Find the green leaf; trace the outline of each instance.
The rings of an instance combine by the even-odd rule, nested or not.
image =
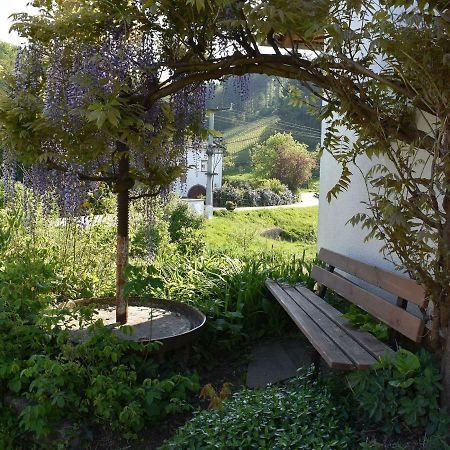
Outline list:
[[[404,375],[409,374],[416,371],[420,368],[420,362],[418,357],[414,354],[404,349],[401,349],[396,352],[394,363],[396,368],[400,373]]]
[[[408,379],[404,381],[398,380],[393,380],[389,381],[389,385],[393,386],[394,387],[407,388],[411,386],[415,381],[415,379],[413,378],[408,378]]]
[[[12,391],[16,393],[18,393],[20,390],[22,386],[22,383],[20,379],[18,378],[16,378],[8,382],[8,388]]]
[[[186,0],[186,4],[188,5],[195,6],[197,10],[198,11],[200,12],[205,9],[205,0]]]
[[[107,110],[107,118],[109,122],[112,126],[117,127],[119,126],[119,120],[121,116],[120,111],[114,108],[111,108]]]

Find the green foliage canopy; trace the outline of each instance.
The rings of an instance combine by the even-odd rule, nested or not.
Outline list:
[[[0,65],[3,69],[8,70],[12,70],[17,51],[17,47],[14,46],[5,42],[0,42]]]

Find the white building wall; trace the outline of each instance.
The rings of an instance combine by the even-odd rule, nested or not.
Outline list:
[[[174,184],[174,190],[182,198],[187,197],[189,190],[193,187],[198,185],[202,186],[206,189],[207,176],[206,174],[207,166],[206,168],[208,158],[206,154],[206,148],[195,151],[193,150],[189,150],[187,156],[187,164],[189,168],[185,176],[185,177],[178,179]],[[213,155],[213,163],[214,173],[213,184],[214,188],[219,188],[222,186],[223,170],[223,157],[221,154]]]
[[[188,156],[188,166],[190,167],[186,175],[186,194],[190,188],[196,185],[200,185],[206,188],[207,175],[206,174],[207,169],[206,168],[207,160],[206,149],[195,152],[196,151],[189,151]],[[223,168],[222,155],[213,155],[213,163],[214,173],[213,184],[214,188],[218,188],[222,186],[222,170]]]
[[[329,153],[325,152],[321,159],[320,176],[320,191],[318,237],[318,249],[323,247],[362,261],[393,271],[393,264],[385,260],[380,252],[382,243],[374,239],[364,242],[364,238],[368,233],[367,229],[363,230],[360,226],[353,226],[346,222],[357,213],[364,211],[364,206],[360,203],[367,200],[367,192],[363,177],[356,168],[350,168],[353,173],[349,189],[332,199],[330,203],[326,200],[327,194],[336,183],[341,172],[340,166]],[[363,157],[356,161],[362,170],[367,171],[375,162]]]
[[[181,201],[185,202],[189,207],[194,214],[198,216],[204,216],[205,206],[204,202],[205,203],[203,199],[193,199],[183,198],[185,199],[181,199]]]
[[[371,264],[390,270],[394,270],[393,262],[386,261],[380,251],[382,243],[374,238],[364,243],[364,239],[368,233],[367,229],[363,230],[361,226],[353,226],[347,221],[357,213],[365,211],[365,206],[361,203],[368,200],[367,190],[364,180],[364,176],[370,168],[376,164],[383,163],[389,168],[391,164],[377,158],[370,159],[362,155],[356,161],[359,168],[348,166],[352,173],[349,189],[341,193],[328,204],[326,197],[328,193],[338,180],[341,172],[340,166],[330,154],[325,150],[320,163],[320,191],[318,237],[318,250],[323,247],[362,261]],[[379,72],[385,63],[380,57],[371,68],[374,72]],[[349,137],[350,142],[355,140],[355,136],[343,127],[341,131]],[[353,19],[351,26],[356,30],[360,28],[360,19]],[[322,143],[326,132],[327,121],[322,121]],[[423,117],[418,117],[418,123],[422,125]]]
[[[353,226],[347,221],[357,213],[365,211],[365,206],[361,203],[368,200],[367,191],[363,175],[376,164],[382,163],[393,170],[392,164],[376,157],[371,160],[364,156],[360,156],[356,161],[359,168],[350,166],[352,174],[349,189],[341,193],[328,204],[326,195],[338,180],[341,172],[340,164],[325,150],[321,159],[320,174],[320,191],[318,237],[318,250],[323,247],[362,261],[371,264],[390,270],[395,270],[392,262],[385,260],[380,251],[383,243],[374,238],[364,243],[364,238],[369,233],[367,229],[363,230],[361,226]],[[429,115],[418,112],[417,117],[418,128],[430,133],[433,126],[433,117]],[[322,139],[324,136],[327,124],[322,122]],[[429,176],[429,172],[425,169],[422,176]],[[355,137],[348,133],[349,139],[353,141]],[[426,158],[425,154],[420,156]]]

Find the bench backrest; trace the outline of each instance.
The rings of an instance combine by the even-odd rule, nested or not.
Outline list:
[[[424,320],[406,310],[407,302],[412,302],[422,309],[427,307],[424,288],[413,280],[404,276],[373,266],[358,261],[326,249],[322,248],[319,253],[319,259],[329,265],[328,270],[318,266],[314,266],[311,274],[312,278],[324,287],[329,288],[349,301],[359,306],[374,317],[405,336],[416,342],[421,342],[424,332]],[[334,272],[335,268],[397,296],[397,304],[393,304],[387,300],[363,288],[341,275]]]

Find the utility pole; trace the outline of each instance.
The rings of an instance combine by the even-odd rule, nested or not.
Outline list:
[[[210,219],[213,217],[213,183],[214,169],[213,165],[214,161],[214,136],[210,133],[208,136],[208,144],[206,153],[207,155],[207,170],[206,177],[207,175],[206,188],[206,198],[204,214],[205,218]],[[215,116],[214,111],[210,110],[209,113],[209,130],[214,130],[215,122]]]
[[[206,154],[208,159],[207,160],[207,170],[206,174],[207,178],[206,185],[206,197],[204,215],[205,218],[210,219],[213,217],[213,193],[214,185],[213,187],[214,169],[214,155],[217,154],[216,150],[217,146],[214,141],[214,137],[211,132],[208,136],[208,142]],[[215,129],[215,112],[222,111],[232,111],[232,105],[228,108],[218,108],[208,109],[207,112],[209,115],[209,130],[212,131]]]

